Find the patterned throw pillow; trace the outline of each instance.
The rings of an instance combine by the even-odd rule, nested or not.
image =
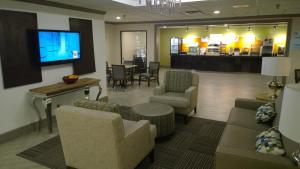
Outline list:
[[[264,105],[259,107],[256,114],[256,121],[259,123],[264,123],[269,122],[274,119],[274,118],[276,115],[275,109],[274,107],[274,103],[268,103]]]
[[[264,131],[257,136],[256,147],[256,151],[261,153],[275,155],[283,155],[285,154],[285,150],[283,149],[283,145],[282,145],[280,132],[278,131],[277,127],[272,127],[274,128],[271,128],[266,131]]]

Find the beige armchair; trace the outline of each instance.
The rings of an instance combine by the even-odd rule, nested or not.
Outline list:
[[[122,120],[120,115],[114,113],[94,110],[70,106],[62,106],[56,110],[56,115],[60,137],[63,149],[66,165],[73,168],[84,169],[134,169],[148,154],[153,162],[154,159],[154,140],[156,136],[156,128],[147,121],[143,120],[137,122],[125,120]]]
[[[159,86],[154,89],[154,96],[150,96],[150,102],[156,102],[166,104],[171,106],[174,107],[175,113],[180,115],[184,115],[185,119],[185,123],[187,123],[187,118],[189,113],[190,113],[194,110],[195,113],[197,113],[197,104],[198,92],[199,76],[195,73],[193,73],[189,71],[173,70],[168,70],[165,75],[164,84],[163,84]]]

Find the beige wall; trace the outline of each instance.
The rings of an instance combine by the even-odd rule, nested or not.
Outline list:
[[[121,56],[120,37],[120,32],[123,31],[142,30],[146,30],[147,32],[147,61],[154,61],[154,44],[155,46],[154,39],[154,24],[106,24],[106,32],[107,30],[106,36],[111,36],[106,38],[107,48],[108,51],[111,51],[108,55],[109,64],[120,64],[121,60],[120,54]],[[109,32],[111,31],[115,32],[113,33]]]
[[[34,5],[29,3],[23,3],[15,1],[4,0],[0,0],[0,9],[19,11],[24,11],[37,13],[38,29],[48,29],[69,30],[69,18],[72,17],[92,20],[93,26],[93,30],[94,50],[95,56],[96,72],[80,77],[85,77],[100,78],[103,91],[101,97],[106,95],[106,86],[105,55],[105,26],[102,15],[96,15],[80,12],[38,5]],[[28,93],[29,89],[51,84],[61,82],[63,76],[69,74],[73,73],[73,69],[72,64],[64,64],[60,65],[42,67],[42,82],[6,89],[3,88],[3,83],[2,72],[0,72],[0,105],[1,109],[0,114],[0,135],[2,134],[37,121],[38,117],[31,103],[31,98]],[[82,91],[55,97],[53,100],[53,109],[58,105],[71,104],[79,98],[84,96]],[[96,97],[98,89],[94,86],[91,90],[91,98],[93,99]],[[37,103],[38,107],[42,113],[42,117],[45,118],[45,114],[40,101]],[[0,71],[1,70],[1,63],[0,66]]]
[[[139,48],[145,48],[146,46],[146,33],[144,32],[132,32],[128,31],[130,32],[122,32],[122,54],[123,60],[133,60],[133,55],[136,54],[136,49]],[[138,47],[137,43],[137,36],[139,36],[139,39],[140,43]]]

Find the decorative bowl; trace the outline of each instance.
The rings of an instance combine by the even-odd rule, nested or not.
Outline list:
[[[74,77],[66,76],[63,77],[62,80],[63,78],[64,83],[68,84],[72,84],[76,82],[77,81],[79,77],[75,75]]]

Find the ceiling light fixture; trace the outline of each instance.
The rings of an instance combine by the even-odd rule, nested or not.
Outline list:
[[[229,25],[227,25],[227,31],[231,30],[230,29]]]
[[[118,20],[121,20],[121,17],[120,16],[116,16],[117,21]]]
[[[159,9],[161,14],[167,12],[167,13],[171,13],[172,9],[176,8],[179,4],[179,7],[181,7],[181,0],[145,0],[146,2],[146,6],[148,6],[152,12],[153,7],[154,8],[155,8]],[[139,0],[139,4],[142,4],[142,0]]]
[[[251,31],[251,26],[249,26],[248,29],[248,31]]]
[[[251,6],[247,4],[243,4],[241,5],[234,5],[231,7],[236,8],[247,8]]]
[[[212,13],[216,14],[220,14],[220,11],[218,10],[216,10]]]
[[[275,25],[273,28],[274,31],[276,31],[278,27],[278,25]]]
[[[164,29],[168,28],[166,27],[168,26],[163,26]]]

